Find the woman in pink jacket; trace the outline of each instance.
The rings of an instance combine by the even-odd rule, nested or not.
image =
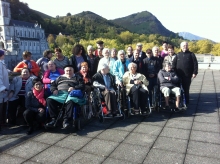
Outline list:
[[[53,81],[56,80],[57,76],[58,78],[59,76],[64,74],[64,71],[62,69],[58,68],[56,68],[56,66],[54,62],[53,61],[49,61],[48,64],[48,70],[44,73],[43,78],[43,82],[45,86],[44,85],[46,92],[47,90],[47,94],[48,92],[50,96],[51,92],[50,91],[50,86]]]

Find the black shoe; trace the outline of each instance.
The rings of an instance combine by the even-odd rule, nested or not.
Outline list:
[[[105,116],[109,117],[113,117],[113,114],[111,113],[109,113]]]
[[[56,119],[54,118],[52,118],[52,121],[46,124],[45,127],[53,128],[56,121]]]
[[[63,129],[66,129],[70,127],[69,121],[66,119],[63,121]]]
[[[141,114],[143,115],[147,115],[147,111],[145,110],[141,110]]]
[[[166,110],[171,110],[170,106],[166,106],[165,109]]]
[[[33,127],[29,127],[28,131],[25,133],[28,135],[32,134],[33,130]]]

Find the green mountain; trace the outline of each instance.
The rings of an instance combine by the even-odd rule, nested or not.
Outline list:
[[[136,13],[128,16],[112,20],[112,22],[113,22],[123,27],[125,27],[129,29],[129,31],[140,34],[159,34],[165,36],[171,36],[176,35],[174,32],[170,31],[164,27],[161,23],[154,15],[147,11],[143,11],[143,12]]]

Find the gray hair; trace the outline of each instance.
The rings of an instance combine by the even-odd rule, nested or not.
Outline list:
[[[93,50],[93,46],[92,45],[88,45],[87,50],[88,51],[89,50]]]
[[[137,68],[137,64],[132,62],[128,64],[128,68],[130,72],[131,67],[133,66]]]
[[[124,54],[125,57],[125,51],[123,50],[119,50],[117,55],[118,57],[118,59],[120,59],[120,55],[123,54]]]
[[[154,46],[152,49],[153,54],[154,52],[154,50],[157,49],[159,50],[159,47],[158,46]]]
[[[109,49],[110,48],[104,48],[102,51],[102,55],[105,56],[105,51],[109,50],[108,51],[108,53],[110,56]]]
[[[186,43],[188,46],[188,42],[184,41],[182,43],[181,41],[180,47],[184,46],[182,45]]]
[[[53,63],[56,67],[56,63],[52,60],[48,61],[47,66],[49,63]]]
[[[108,64],[105,63],[101,65],[100,70],[107,68],[109,68]]]

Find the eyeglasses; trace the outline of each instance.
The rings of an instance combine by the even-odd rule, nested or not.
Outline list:
[[[42,84],[40,83],[36,83],[35,86],[42,86]]]

